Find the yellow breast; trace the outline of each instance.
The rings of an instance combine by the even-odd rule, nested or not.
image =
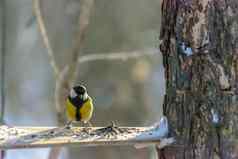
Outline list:
[[[76,120],[76,107],[73,105],[72,104],[69,100],[70,99],[67,99],[66,104],[66,113],[69,120],[74,121]]]
[[[92,100],[89,96],[89,99],[84,103],[80,109],[80,114],[81,118],[80,121],[82,121],[86,122],[90,120],[92,116],[93,110],[93,105]],[[70,99],[67,99],[66,104],[66,111],[68,119],[74,121],[76,120],[76,107],[68,100]]]
[[[89,98],[83,105],[80,110],[81,117],[81,121],[85,121],[86,122],[90,120],[91,119],[94,107],[93,106],[92,100],[89,96]]]

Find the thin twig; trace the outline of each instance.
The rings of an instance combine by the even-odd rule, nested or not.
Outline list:
[[[47,50],[48,55],[50,60],[50,63],[54,71],[56,77],[58,76],[60,71],[59,72],[59,68],[56,62],[56,61],[52,47],[50,43],[50,40],[49,40],[45,24],[41,11],[40,6],[40,0],[33,0],[33,10],[35,14],[40,31],[41,34],[43,39],[44,44]]]
[[[38,0],[33,0],[33,9],[35,13],[36,18],[39,26],[40,32],[42,36],[44,44],[47,50],[48,55],[50,60],[50,63],[54,72],[56,80],[56,82],[60,75],[60,70],[58,66],[57,65],[54,53],[50,43],[45,25],[43,16],[42,15],[40,7],[40,1]],[[59,156],[60,152],[60,148],[54,148],[56,149],[52,149],[49,154],[49,159],[57,159]],[[63,105],[61,104],[63,103],[59,104],[58,105],[59,101],[55,101],[56,105],[57,113],[59,117],[58,116],[58,121],[65,120],[61,118],[63,118],[62,111],[64,111],[59,108],[59,105]],[[55,96],[56,98],[58,93],[59,94],[56,90]],[[59,123],[63,124],[63,122],[57,122]],[[56,88],[57,86],[57,81],[56,83]],[[61,91],[60,93],[62,93]]]
[[[83,56],[82,56],[78,59],[78,63],[81,64],[87,62],[100,61],[100,60],[104,61],[121,60],[123,61],[131,59],[139,58],[145,56],[150,56],[159,55],[158,50],[159,49],[154,48],[151,49],[139,50],[127,52],[108,53],[96,54],[90,54]]]
[[[57,112],[57,115],[58,125],[62,126],[63,125],[66,123],[64,101],[65,103],[69,87],[69,82],[67,81],[68,77],[68,72],[69,67],[65,66],[61,72],[60,73],[56,81],[55,90],[55,104]]]
[[[85,39],[86,31],[88,27],[90,20],[91,13],[94,6],[94,0],[82,0],[80,4],[80,13],[78,21],[78,30],[76,31],[75,38],[73,41],[71,61],[69,65],[69,71],[68,78],[69,76],[68,82],[69,80],[70,84],[74,83],[75,79],[76,79],[79,68],[78,65],[78,61],[77,61],[80,57],[80,50],[81,50]]]

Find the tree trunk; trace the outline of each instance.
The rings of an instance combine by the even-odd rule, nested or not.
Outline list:
[[[229,159],[238,158],[238,126],[236,125],[238,122],[238,0],[163,0],[162,7],[162,22],[160,38],[160,49],[163,55],[163,61],[165,69],[166,85],[166,93],[164,101],[163,112],[169,119],[170,131],[170,136],[176,136],[177,142],[176,146],[168,147],[160,151],[160,158],[207,159],[214,158]]]

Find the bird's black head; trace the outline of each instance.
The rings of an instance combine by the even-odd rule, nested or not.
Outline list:
[[[86,88],[82,85],[80,85],[73,87],[73,88],[77,95],[83,94],[82,95],[86,92]]]
[[[71,89],[70,94],[70,98],[73,98],[71,99],[75,98],[79,98],[83,100],[84,100],[88,97],[86,89],[83,85],[77,85],[79,86],[75,86]]]

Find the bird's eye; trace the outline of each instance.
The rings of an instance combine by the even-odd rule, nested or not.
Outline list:
[[[77,95],[75,91],[73,90],[75,89],[71,89],[70,93],[70,97],[73,98],[75,98]]]

